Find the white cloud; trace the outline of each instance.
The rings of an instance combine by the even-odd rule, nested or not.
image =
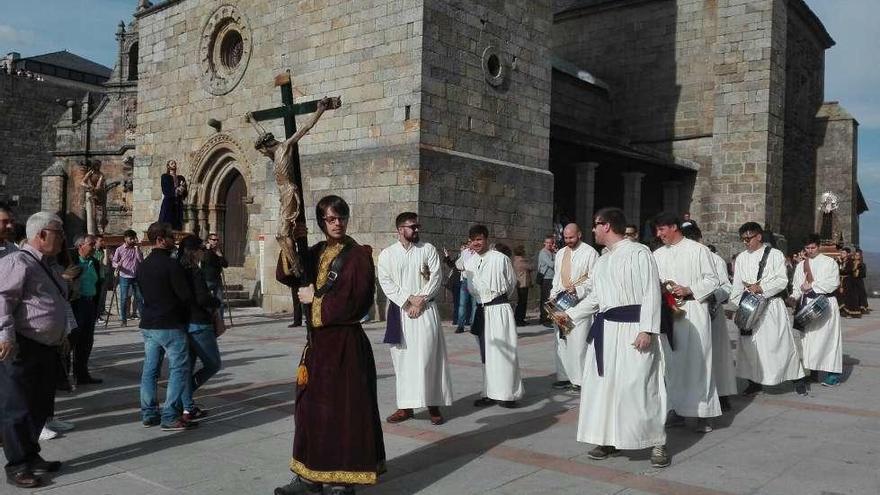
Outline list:
[[[30,46],[34,43],[35,37],[34,33],[30,31],[18,29],[8,25],[0,24],[0,45],[7,45],[8,49],[3,52],[14,50],[19,47],[26,47]]]

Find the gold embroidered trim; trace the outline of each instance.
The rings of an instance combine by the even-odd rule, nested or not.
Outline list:
[[[344,244],[340,243],[333,246],[326,247],[323,251],[320,256],[315,287],[322,287],[327,281],[331,263],[342,250]],[[313,327],[318,327],[323,326],[321,315],[322,301],[323,297],[316,297],[311,305]]]
[[[290,470],[296,474],[312,482],[325,483],[359,484],[364,485],[376,484],[378,476],[376,471],[365,472],[345,471],[317,471],[309,469],[303,464],[295,459],[291,459],[290,464]]]

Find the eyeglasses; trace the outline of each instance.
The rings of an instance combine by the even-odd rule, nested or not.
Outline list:
[[[600,221],[594,221],[593,226],[595,227],[601,225],[608,225],[609,223],[610,222]]]
[[[751,241],[753,238],[757,237],[758,234],[754,234],[750,236],[742,236],[741,238],[742,242],[746,243]]]
[[[340,224],[347,223],[349,217],[345,216],[336,217],[332,216],[327,216],[323,217],[324,222],[328,224]]]
[[[398,228],[408,228],[414,230],[418,230],[422,227],[421,226],[420,224],[412,224],[410,225],[402,225]]]

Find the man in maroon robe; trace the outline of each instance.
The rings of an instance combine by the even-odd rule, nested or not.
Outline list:
[[[354,494],[354,486],[376,484],[379,475],[385,471],[385,452],[377,400],[376,369],[371,345],[360,323],[374,302],[375,272],[370,246],[360,246],[346,234],[350,211],[346,202],[338,196],[326,196],[316,204],[316,218],[327,239],[311,248],[304,262],[315,268],[316,283],[299,289],[298,296],[307,309],[309,337],[297,375],[297,389],[293,451],[290,467],[295,476],[290,484],[275,489],[275,495],[319,494],[326,484],[332,494]],[[299,286],[298,279],[288,277],[280,280],[289,286]],[[299,225],[293,234],[298,237],[305,236],[305,228]]]

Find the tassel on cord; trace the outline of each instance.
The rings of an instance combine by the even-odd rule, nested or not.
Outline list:
[[[307,384],[309,379],[307,365],[306,367],[305,360],[306,354],[308,350],[308,345],[303,351],[300,363],[297,369],[297,386],[303,387]]]

